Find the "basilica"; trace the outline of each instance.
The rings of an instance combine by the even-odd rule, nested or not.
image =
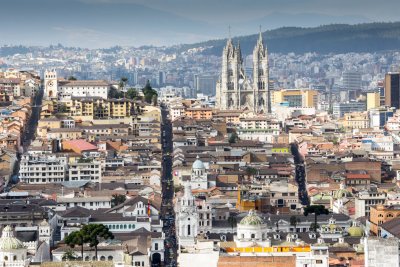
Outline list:
[[[270,112],[270,99],[268,86],[269,78],[268,56],[267,49],[264,45],[261,32],[260,32],[258,40],[253,51],[253,73],[252,78],[247,77],[243,66],[243,62],[240,45],[235,46],[230,37],[222,53],[222,71],[220,79],[217,83],[216,88],[216,105],[221,110],[246,110],[255,113],[265,113]]]

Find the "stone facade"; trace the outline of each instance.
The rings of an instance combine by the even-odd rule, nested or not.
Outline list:
[[[217,107],[221,110],[248,110],[257,113],[261,113],[270,112],[270,97],[268,87],[269,76],[268,57],[267,48],[264,46],[261,32],[259,38],[253,52],[253,76],[251,80],[246,75],[244,71],[240,45],[234,46],[231,39],[229,38],[223,51],[222,60],[222,70],[221,77],[216,86],[216,97]]]

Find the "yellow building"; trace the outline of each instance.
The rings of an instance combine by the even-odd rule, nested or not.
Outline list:
[[[93,97],[89,98],[83,97],[73,97],[72,99],[61,103],[58,106],[58,113],[64,114],[68,116],[75,117],[95,119],[114,119],[130,117],[136,113],[134,101],[127,99],[112,99],[108,100],[98,97]]]
[[[347,113],[344,115],[342,123],[343,123],[343,127],[349,129],[360,129],[369,128],[369,120],[368,113],[366,112],[354,112],[350,113]]]
[[[368,93],[367,94],[367,110],[373,109],[374,108],[378,108],[380,105],[380,93],[378,92],[370,92]]]
[[[316,90],[304,89],[282,89],[280,90],[276,90],[272,92],[271,97],[271,104],[274,105],[279,104],[284,102],[288,102],[289,107],[317,107],[318,101],[318,93]]]

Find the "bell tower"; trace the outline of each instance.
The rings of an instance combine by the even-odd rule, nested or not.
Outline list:
[[[47,100],[56,99],[58,95],[58,91],[57,74],[56,70],[52,69],[54,70],[46,70],[44,74],[44,98]]]
[[[264,112],[262,113],[270,112],[270,103],[269,88],[268,89],[269,80],[268,52],[264,45],[262,36],[261,27],[260,28],[259,37],[256,45],[253,51],[253,86],[254,94],[256,98],[255,105],[256,112],[259,113]]]

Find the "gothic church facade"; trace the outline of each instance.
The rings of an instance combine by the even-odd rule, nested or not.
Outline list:
[[[267,49],[264,45],[261,32],[253,52],[253,75],[252,79],[246,76],[243,66],[243,62],[240,45],[234,46],[230,37],[223,51],[222,60],[222,71],[220,79],[217,83],[216,88],[216,106],[221,110],[247,110],[256,113],[265,113],[270,112],[270,99],[268,87],[269,75],[268,56]]]

